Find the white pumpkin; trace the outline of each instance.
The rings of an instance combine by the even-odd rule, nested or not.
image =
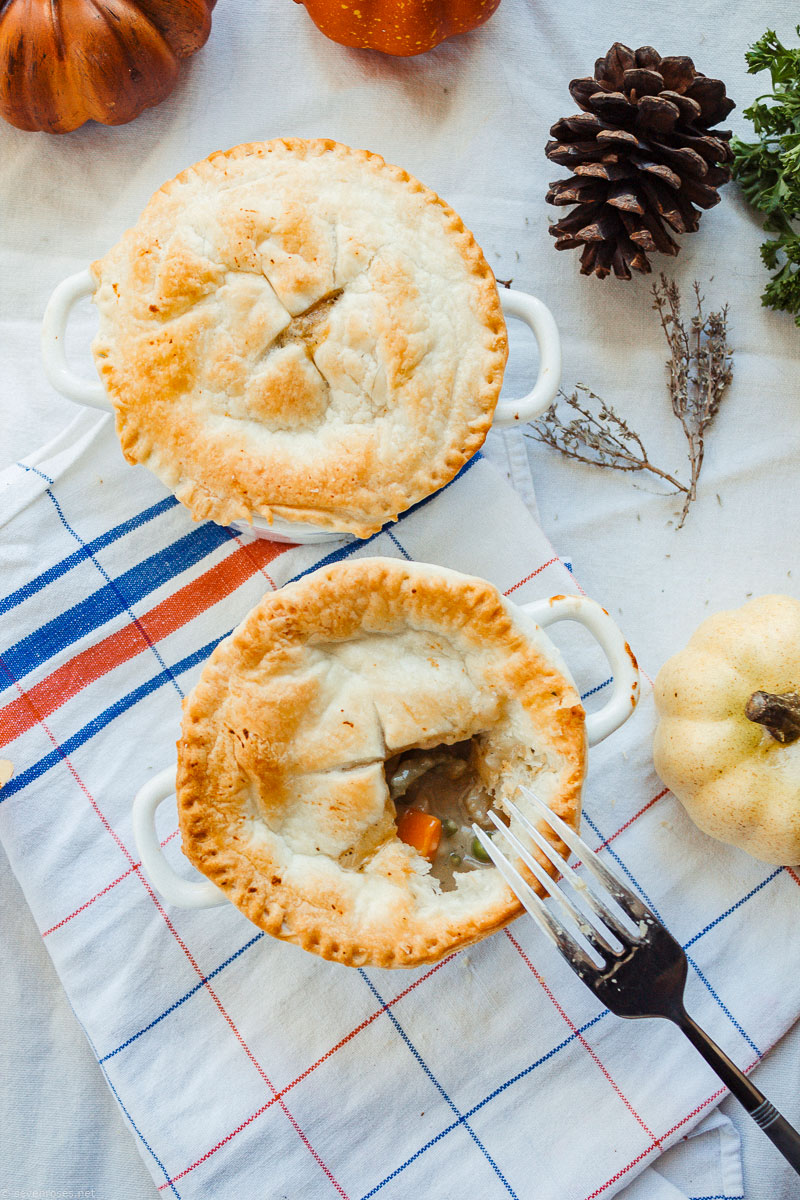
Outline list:
[[[712,837],[738,846],[759,859],[788,866],[800,861],[800,602],[788,596],[774,595],[756,598],[737,610],[721,612],[703,622],[684,649],[665,664],[655,680],[655,699],[660,718],[654,741],[654,763],[659,776],[680,800],[697,826]]]

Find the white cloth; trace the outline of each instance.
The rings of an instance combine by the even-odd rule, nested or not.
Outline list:
[[[365,544],[290,548],[238,538],[211,524],[196,526],[150,474],[124,465],[109,419],[86,413],[50,448],[0,477],[3,546],[7,551],[1,724],[16,774],[0,795],[0,837],[79,1020],[160,1190],[181,1197],[247,1195],[261,1178],[295,1196],[335,1189],[343,1197],[402,1196],[440,1178],[456,1195],[480,1180],[484,1195],[524,1196],[533,1163],[539,1200],[612,1195],[692,1127],[723,1094],[718,1082],[674,1029],[661,1023],[628,1025],[609,1016],[528,920],[434,967],[399,973],[343,969],[261,935],[233,906],[201,913],[162,906],[140,869],[130,826],[131,792],[173,757],[181,702],[211,649],[264,592],[328,560],[379,553],[437,562],[488,578],[516,601],[575,589],[572,579],[514,492],[484,459],[474,460],[450,486]],[[749,1069],[796,1017],[800,1004],[800,949],[776,954],[776,935],[796,906],[797,877],[718,847],[712,853],[653,775],[650,763],[651,704],[648,698],[624,728],[593,752],[583,828],[662,915],[690,951],[689,1006],[737,1062]],[[558,633],[589,707],[603,700],[607,671],[596,652]],[[162,815],[161,835],[179,863],[173,813]],[[582,1155],[571,1153],[577,1112]],[[747,971],[758,972],[758,993],[750,987]]]
[[[664,350],[647,305],[647,278],[625,286],[579,279],[573,254],[556,255],[546,231],[545,184],[562,173],[541,154],[550,122],[572,108],[565,81],[586,72],[614,38],[693,56],[701,70],[723,77],[740,106],[729,122],[747,136],[740,109],[761,90],[762,79],[746,77],[743,51],[768,21],[758,7],[704,1],[687,24],[684,5],[565,1],[558,5],[506,0],[483,31],[406,62],[340,49],[316,33],[302,8],[284,0],[262,15],[241,0],[227,0],[215,10],[211,42],[186,69],[169,101],[123,129],[88,127],[65,138],[50,138],[0,127],[0,258],[1,454],[6,461],[29,452],[66,423],[71,410],[43,381],[37,345],[41,312],[54,283],[109,248],[158,184],[208,151],[249,139],[291,134],[332,136],[382,152],[440,190],[474,229],[499,277],[538,294],[553,307],[565,341],[565,381],[584,379],[628,415],[668,469],[681,469],[684,452],[666,405],[660,368]],[[539,446],[530,447],[543,523],[563,554],[573,555],[582,582],[622,624],[651,674],[709,610],[743,602],[748,593],[795,590],[798,515],[797,332],[790,319],[762,311],[757,299],[764,282],[757,221],[730,187],[718,208],[704,216],[700,234],[685,238],[679,260],[660,260],[688,288],[694,276],[706,282],[710,301],[730,300],[737,355],[735,384],[711,436],[698,505],[680,536],[668,524],[674,507],[654,484],[573,467]],[[72,1031],[71,1018],[10,872],[0,872],[5,969],[1,972],[0,1073],[7,1082],[3,1097],[4,1184],[12,1189],[96,1187],[97,1195],[139,1200],[151,1187],[129,1153],[121,1122],[103,1094],[96,1065]],[[728,1103],[743,1131],[751,1195],[790,1200],[797,1182],[763,1136]],[[796,1080],[800,1041],[795,1032],[766,1067],[771,1098],[797,1123]],[[768,19],[789,41],[797,17],[789,0],[775,0]],[[92,324],[89,316],[76,322],[71,341],[80,357]],[[690,1196],[716,1195],[722,1186],[717,1173],[688,1190]],[[507,378],[516,392],[528,377],[512,357]],[[743,856],[730,854],[730,869],[737,872]],[[94,504],[94,478],[83,507]]]

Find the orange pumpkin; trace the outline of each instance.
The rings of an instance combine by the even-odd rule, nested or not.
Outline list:
[[[500,0],[350,0],[346,5],[340,0],[296,0],[305,5],[314,23],[330,39],[350,47],[374,49],[396,56],[412,56],[428,51],[450,36],[471,30],[486,21],[499,6]]]
[[[210,31],[213,0],[51,0],[0,0],[0,114],[20,129],[63,133],[74,129],[90,119],[109,125],[127,123],[145,109],[164,101],[175,85],[180,61],[204,45]]]

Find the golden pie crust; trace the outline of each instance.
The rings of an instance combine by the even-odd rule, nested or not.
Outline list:
[[[126,459],[151,468],[196,518],[227,522],[261,514],[367,536],[416,502],[446,484],[483,443],[494,413],[507,355],[507,337],[494,277],[475,240],[454,211],[420,182],[379,156],[326,140],[282,139],[234,147],[193,165],[155,193],[137,223],[105,257],[92,265],[100,326],[93,347],[97,367],[116,410],[117,430]]]
[[[184,855],[256,924],[274,936],[345,964],[405,967],[431,962],[498,929],[523,910],[494,867],[457,873],[457,888],[443,892],[426,859],[399,839],[384,771],[384,760],[408,747],[452,744],[472,738],[478,774],[501,812],[504,796],[518,800],[518,785],[529,782],[555,812],[577,829],[586,752],[583,707],[557,651],[538,628],[487,582],[438,567],[379,558],[362,558],[327,566],[267,596],[213,653],[185,704],[178,751],[177,800]]]

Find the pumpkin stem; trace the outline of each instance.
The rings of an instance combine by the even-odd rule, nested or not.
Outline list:
[[[748,719],[762,725],[781,744],[791,743],[800,738],[800,693],[794,692],[775,694],[763,691],[756,691],[750,697],[745,707],[745,714]]]

